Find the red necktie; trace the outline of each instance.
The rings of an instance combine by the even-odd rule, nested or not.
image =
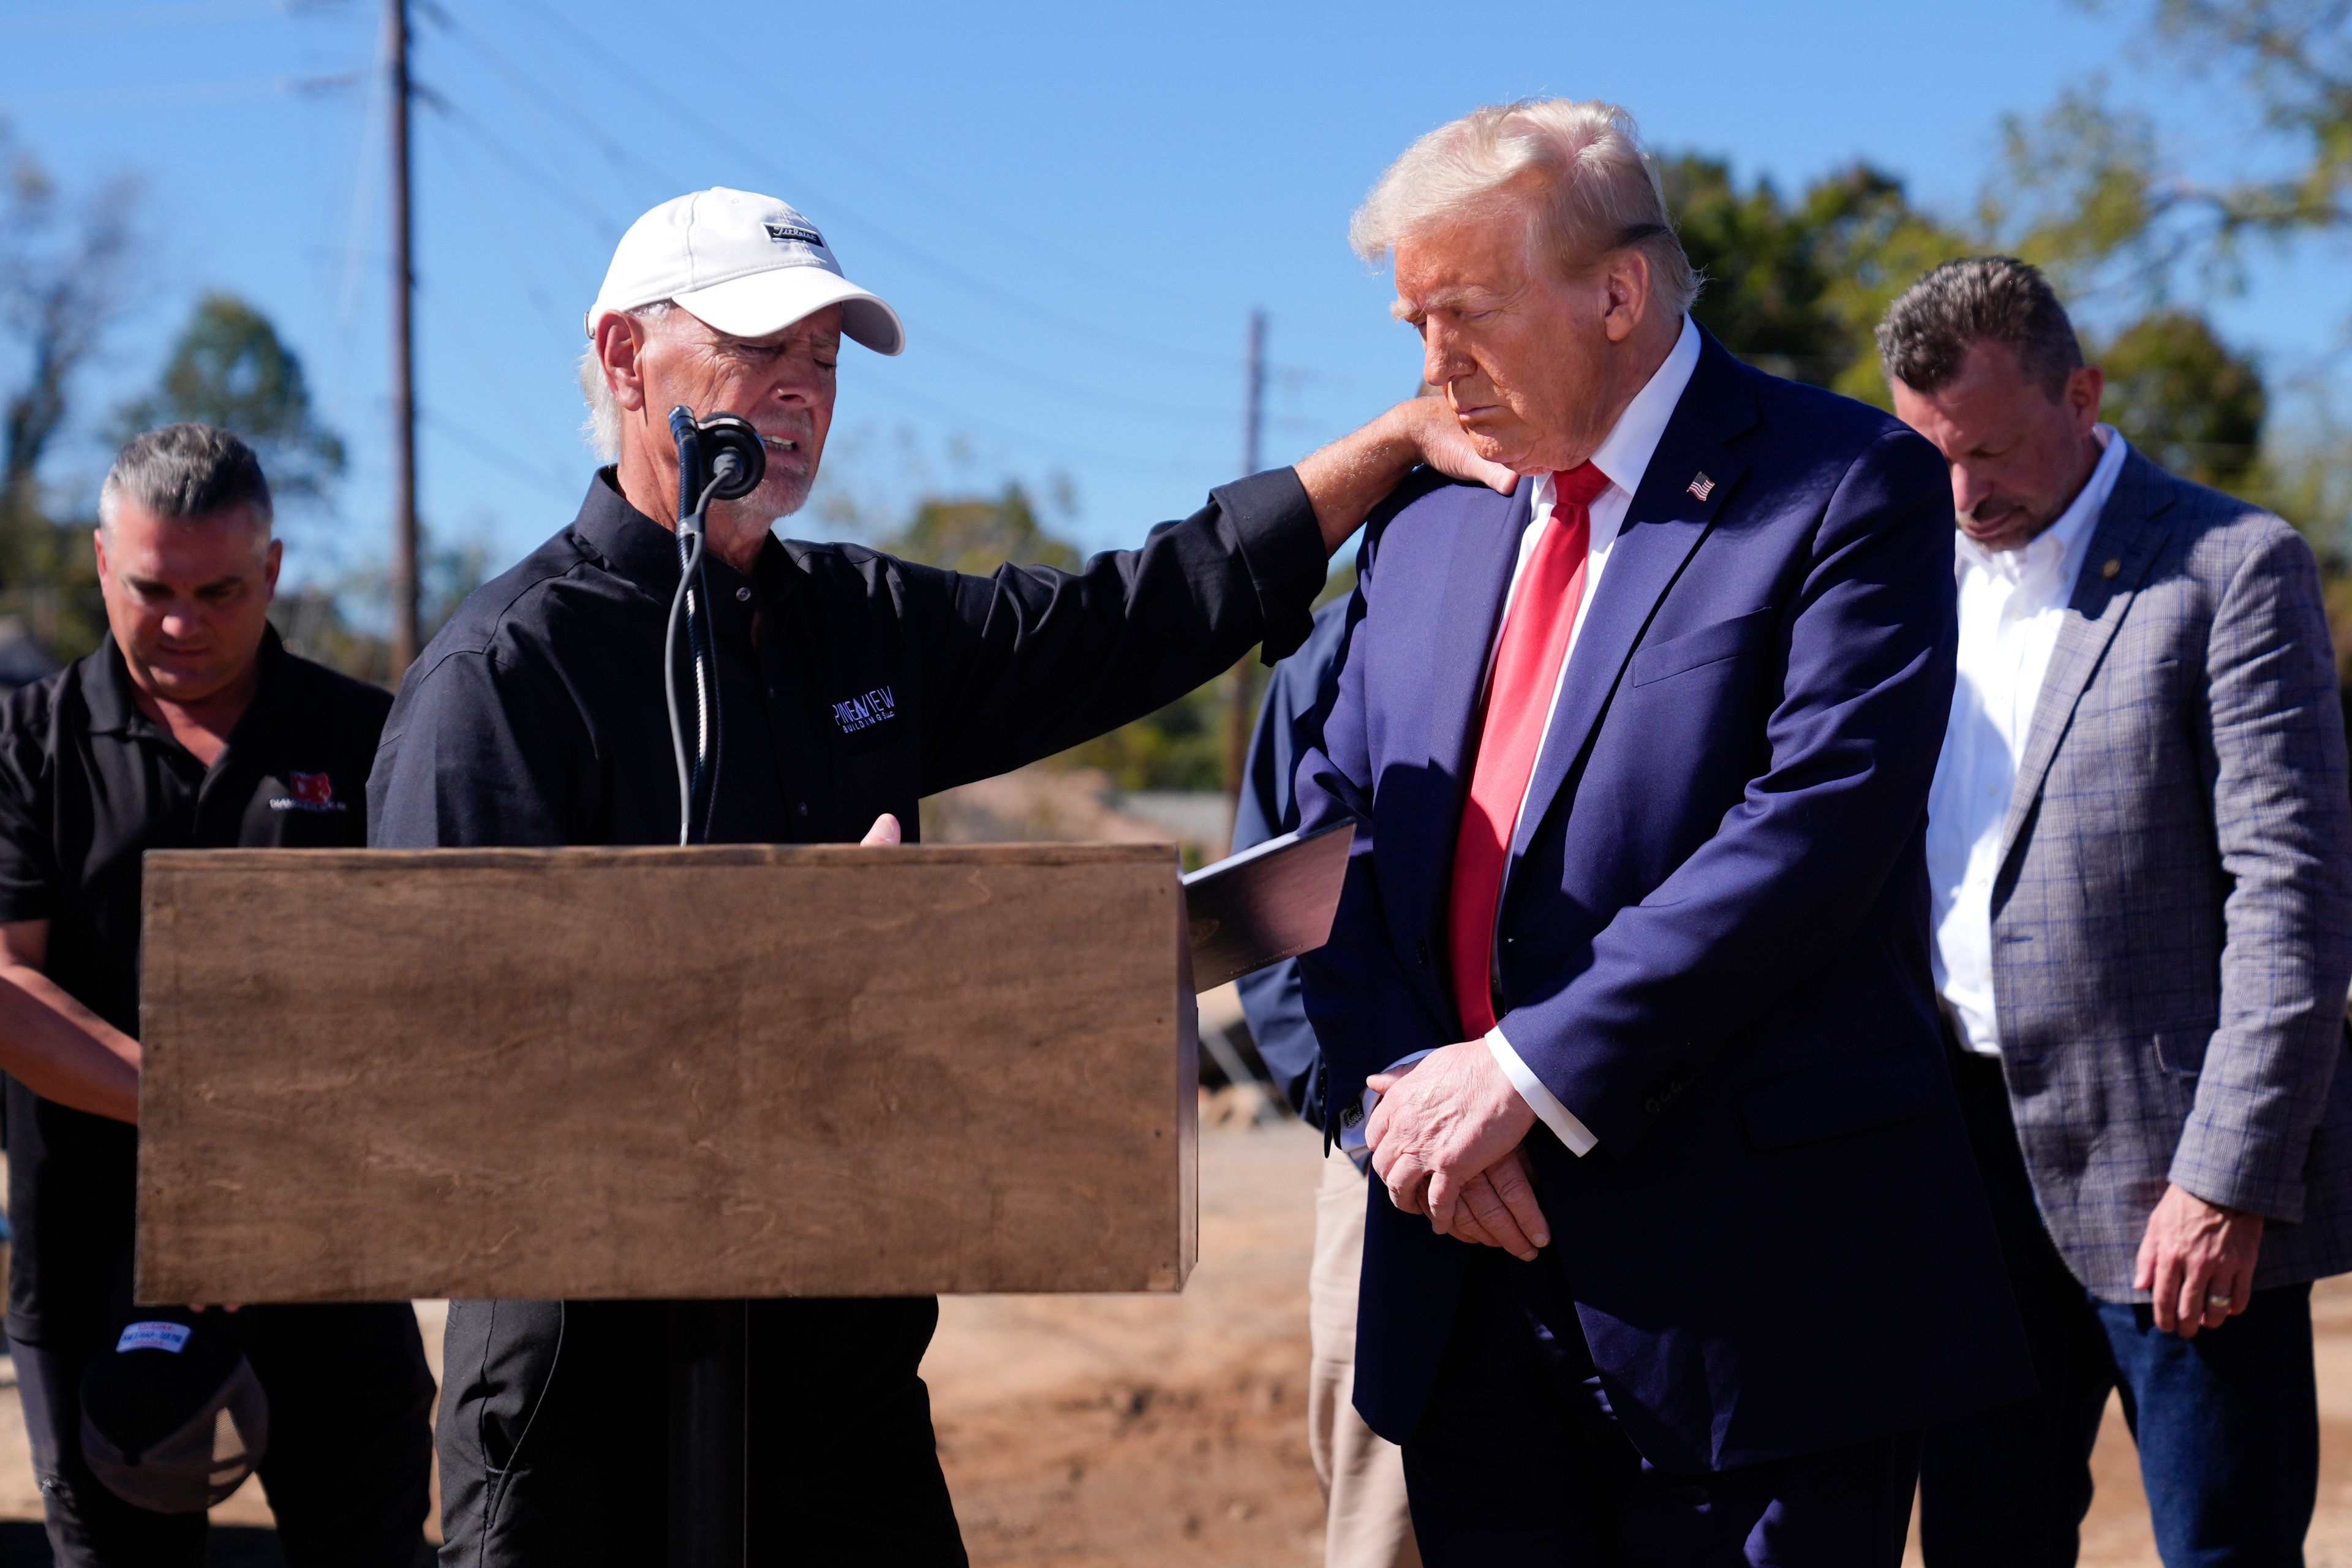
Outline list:
[[[1554,510],[1520,578],[1496,647],[1478,746],[1454,857],[1449,905],[1449,955],[1456,1001],[1467,1037],[1481,1037],[1495,1026],[1490,974],[1495,922],[1517,816],[1539,755],[1553,698],[1584,588],[1591,532],[1590,506],[1612,482],[1589,462],[1554,476]]]

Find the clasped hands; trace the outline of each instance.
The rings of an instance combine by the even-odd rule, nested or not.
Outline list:
[[[1526,1261],[1551,1241],[1549,1227],[1538,1202],[1523,1142],[1537,1120],[1482,1040],[1444,1047],[1398,1072],[1372,1075],[1366,1085],[1381,1096],[1365,1126],[1374,1170],[1400,1211],[1427,1215],[1437,1233],[1508,1251]]]

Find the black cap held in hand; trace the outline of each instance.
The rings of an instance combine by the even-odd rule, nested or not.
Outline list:
[[[90,1362],[82,1382],[82,1442],[86,1462],[98,1479],[124,1501],[146,1510],[167,1513],[200,1513],[229,1497],[259,1463],[268,1445],[268,1397],[231,1331],[217,1315],[174,1310],[142,1310],[121,1329],[111,1348]]]

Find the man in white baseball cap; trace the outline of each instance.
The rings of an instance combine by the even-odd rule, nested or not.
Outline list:
[[[762,338],[829,306],[841,305],[843,331],[860,344],[888,356],[904,352],[904,330],[895,311],[877,295],[849,283],[819,230],[789,205],[775,199],[723,186],[673,198],[642,216],[622,237],[586,323],[592,338],[597,319],[609,311],[629,312],[667,300],[721,332],[742,338]]]
[[[1442,400],[1412,400],[1297,464],[1221,486],[1192,517],[1154,528],[1137,550],[1098,555],[1076,573],[1010,564],[982,578],[899,561],[855,546],[779,541],[771,524],[806,500],[832,420],[842,338],[895,355],[905,339],[895,311],[845,279],[818,228],[782,201],[719,188],[666,202],[629,229],[588,318],[581,380],[605,456],[576,518],[522,563],[474,593],[405,675],[369,786],[371,843],[403,847],[676,842],[681,806],[659,677],[680,565],[674,535],[678,458],[667,417],[675,405],[748,418],[765,447],[765,479],[748,498],[709,509],[707,627],[724,719],[725,757],[700,812],[710,843],[895,841],[922,796],[1053,753],[1166,704],[1261,644],[1269,661],[1300,643],[1332,552],[1418,462],[1507,490],[1514,477],[1475,457]],[[476,1568],[637,1568],[665,1557],[666,1303],[458,1301],[450,1308],[439,1436],[446,1563]],[[929,1565],[965,1561],[918,1369],[938,1318],[933,1300],[755,1301],[751,1316],[749,1559]]]

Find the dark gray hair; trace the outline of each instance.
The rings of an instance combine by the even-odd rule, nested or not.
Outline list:
[[[2012,257],[1993,256],[1948,260],[1929,270],[1892,303],[1875,333],[1885,373],[1918,393],[1932,395],[1958,376],[1970,350],[1980,342],[2004,342],[2015,351],[2025,372],[2055,401],[2074,371],[2085,362],[2066,310],[2038,268]]]
[[[124,499],[158,517],[194,521],[243,507],[251,507],[263,539],[267,540],[274,512],[270,491],[258,459],[252,448],[230,431],[202,424],[181,422],[140,434],[123,447],[103,482],[99,503],[100,528],[110,530]]]

